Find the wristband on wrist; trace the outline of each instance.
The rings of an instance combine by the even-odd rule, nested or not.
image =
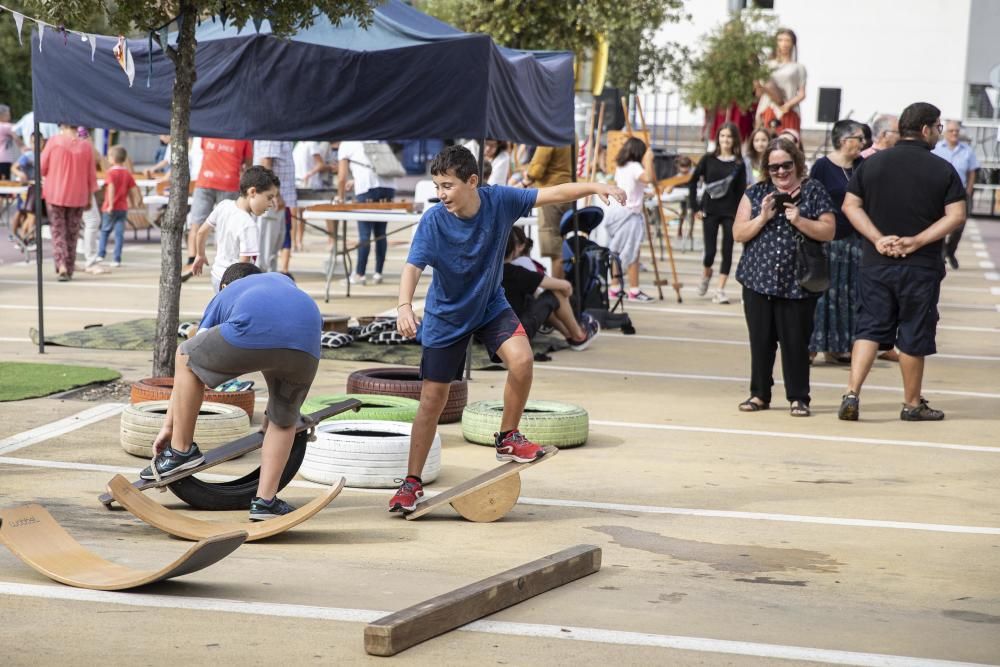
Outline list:
[[[411,306],[411,302],[406,302],[396,306],[397,311],[401,308],[405,306]]]

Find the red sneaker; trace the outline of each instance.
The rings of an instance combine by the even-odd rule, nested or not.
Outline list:
[[[398,490],[389,502],[389,512],[411,512],[415,510],[417,505],[423,497],[424,493],[422,483],[414,477],[408,477],[402,481]]]
[[[502,439],[500,433],[495,433],[496,458],[500,461],[514,461],[520,463],[528,463],[543,456],[545,452],[542,447],[528,440],[525,436],[515,429]]]

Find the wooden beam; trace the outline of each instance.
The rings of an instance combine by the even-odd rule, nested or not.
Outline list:
[[[602,548],[592,545],[578,545],[433,598],[377,620],[366,627],[364,634],[365,649],[367,653],[380,656],[391,656],[428,639],[439,635],[560,586],[598,571],[601,566]]]

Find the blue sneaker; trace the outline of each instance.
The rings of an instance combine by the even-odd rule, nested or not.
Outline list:
[[[205,459],[196,443],[192,443],[190,450],[186,454],[169,447],[158,455],[153,463],[160,478],[165,478],[186,470],[197,467],[203,463]],[[146,480],[155,480],[156,478],[151,466],[147,466],[140,473],[140,478]]]
[[[289,504],[275,496],[269,501],[256,497],[252,501],[249,515],[250,521],[261,521],[276,518],[294,512],[295,508]]]

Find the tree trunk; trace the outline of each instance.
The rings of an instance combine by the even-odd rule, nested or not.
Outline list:
[[[161,264],[153,372],[153,376],[172,376],[174,372],[174,360],[177,344],[177,332],[179,323],[180,281],[183,234],[188,211],[188,195],[190,179],[188,155],[188,145],[191,101],[193,86],[196,78],[195,63],[196,40],[195,34],[197,10],[190,1],[181,1],[178,13],[185,17],[181,24],[175,55],[172,59],[175,67],[175,77],[171,107],[171,169],[168,208],[161,227]]]

